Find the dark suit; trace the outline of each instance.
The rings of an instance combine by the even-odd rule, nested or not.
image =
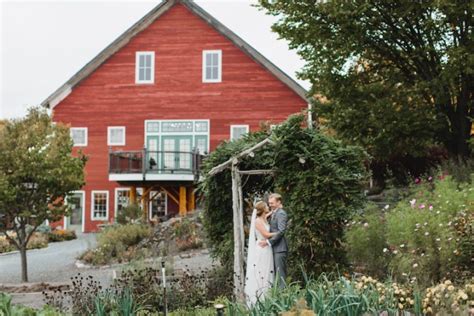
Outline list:
[[[288,251],[288,247],[286,239],[284,235],[286,231],[288,218],[286,211],[280,208],[280,209],[275,210],[271,217],[270,222],[270,232],[277,233],[269,239],[269,243],[272,245],[275,273],[275,274],[280,276],[279,284],[280,288],[285,286],[285,281],[287,273],[287,267],[286,262]]]

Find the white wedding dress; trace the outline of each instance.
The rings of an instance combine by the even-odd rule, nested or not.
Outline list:
[[[274,266],[272,249],[270,246],[262,247],[257,245],[257,241],[267,239],[255,228],[256,218],[256,210],[253,211],[249,237],[249,244],[248,248],[246,277],[245,288],[245,292],[247,304],[249,307],[256,303],[258,300],[262,300],[265,293],[271,286],[274,278],[273,274]],[[266,229],[269,230],[269,224],[264,224]]]

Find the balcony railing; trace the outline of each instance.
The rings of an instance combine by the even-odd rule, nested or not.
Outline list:
[[[196,150],[190,152],[180,151],[151,151],[145,149],[138,151],[109,151],[109,174],[136,174],[140,173],[144,175],[149,174],[181,174],[194,175],[194,179],[198,179],[201,165],[204,156]]]

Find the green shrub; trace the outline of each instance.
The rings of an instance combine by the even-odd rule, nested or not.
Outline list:
[[[440,282],[444,278],[450,278],[456,280],[468,277],[472,274],[472,270],[467,266],[474,248],[474,242],[472,233],[474,208],[474,190],[470,184],[459,184],[449,176],[433,182],[419,183],[413,189],[413,194],[410,200],[400,202],[393,211],[389,212],[386,217],[386,234],[390,252],[386,254],[391,256],[390,268],[397,279],[401,280],[408,276],[415,278],[420,284],[427,285]],[[462,227],[456,223],[464,223]]]
[[[72,240],[77,238],[76,234],[74,230],[73,230],[54,229],[56,230],[50,231],[52,232],[47,233],[48,241],[53,242],[58,242],[63,241]]]
[[[139,205],[140,204],[130,204],[122,209],[117,215],[116,218],[117,223],[124,225],[125,224],[129,223],[134,222],[140,219],[143,213],[143,211]]]
[[[386,210],[368,209],[364,215],[357,217],[350,224],[346,232],[347,248],[350,259],[357,268],[363,268],[363,272],[382,278],[388,273],[399,282],[415,281],[422,286],[426,286],[439,282],[443,279],[448,278],[456,282],[461,282],[472,277],[472,251],[474,247],[473,227],[474,223],[474,190],[469,183],[459,183],[449,176],[441,175],[436,180],[431,177],[416,180],[416,184],[410,188],[411,194],[404,200]]]
[[[3,316],[59,316],[64,315],[52,307],[46,305],[42,309],[38,310],[33,308],[20,305],[13,305],[11,302],[11,296],[5,293],[0,293],[0,315]]]
[[[0,253],[4,253],[13,251],[16,249],[5,236],[0,236]]]
[[[138,243],[152,234],[152,229],[150,226],[142,224],[127,224],[125,225],[115,225],[107,228],[98,235],[97,240],[97,247],[87,251],[80,256],[80,259],[88,263],[96,265],[103,265],[115,261],[122,262],[130,260],[144,255],[145,250],[135,248]]]
[[[388,272],[389,257],[382,255],[388,246],[385,234],[384,215],[375,205],[370,204],[363,215],[359,215],[353,218],[352,222],[347,224],[349,228],[345,231],[346,247],[349,260],[353,265],[355,270],[381,279],[385,278]]]
[[[180,251],[184,251],[190,249],[195,249],[203,247],[203,241],[200,235],[200,230],[197,223],[193,222],[187,218],[177,221],[173,224],[173,228],[177,246]]]
[[[36,233],[33,233],[27,245],[27,249],[37,249],[44,248],[48,246],[48,237],[44,234],[34,232]]]

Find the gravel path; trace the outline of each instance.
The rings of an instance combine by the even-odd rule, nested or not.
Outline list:
[[[30,250],[27,251],[28,276],[30,282],[67,282],[71,276],[81,271],[75,267],[76,257],[88,248],[93,247],[96,243],[96,234],[80,234],[77,239],[69,241],[50,243],[47,248]],[[21,279],[21,261],[19,252],[0,255],[0,284],[5,284],[20,283]]]
[[[70,283],[70,278],[74,276],[78,273],[85,275],[91,275],[104,286],[108,286],[113,279],[114,272],[117,276],[126,264],[116,264],[99,268],[91,267],[84,267],[78,268],[76,265],[76,257],[87,249],[96,246],[96,234],[80,234],[76,240],[54,243],[50,243],[47,248],[31,250],[27,251],[28,265],[29,286],[40,282],[61,284]],[[21,286],[21,265],[20,254],[17,252],[0,255],[0,285],[12,286],[17,287]],[[172,261],[173,267],[176,272],[183,269],[188,269],[196,271],[203,269],[210,268],[213,263],[206,248],[187,252],[174,257]],[[13,303],[26,305],[31,307],[40,308],[44,303],[41,292],[35,292],[33,293],[11,293],[13,299]],[[145,260],[149,263],[153,262],[156,266],[160,266],[161,260],[158,258]]]

